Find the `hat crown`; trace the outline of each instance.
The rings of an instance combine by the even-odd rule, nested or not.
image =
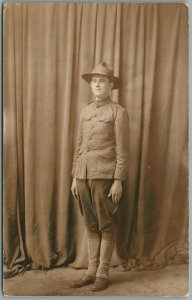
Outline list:
[[[120,86],[120,81],[119,77],[114,76],[114,72],[110,66],[105,62],[101,62],[100,64],[95,67],[91,73],[88,73],[82,74],[83,79],[87,82],[90,83],[94,75],[103,75],[108,77],[113,84],[112,90],[113,89],[118,89]]]
[[[97,66],[95,67],[91,73],[93,74],[104,75],[109,77],[113,77],[113,71],[107,63],[103,62],[101,63]]]

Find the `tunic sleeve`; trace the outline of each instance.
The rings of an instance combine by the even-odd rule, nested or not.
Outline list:
[[[123,180],[121,181],[125,180],[126,175],[128,166],[129,146],[130,134],[129,126],[129,122],[127,113],[125,109],[121,107],[118,107],[117,114],[115,122],[115,126],[114,130],[115,130],[116,151],[116,160],[117,160],[114,177],[116,179]]]
[[[79,128],[78,130],[76,146],[73,162],[72,170],[71,174],[74,178],[75,177],[76,169],[77,160],[78,160],[80,153],[80,151],[83,139],[83,126],[82,121],[83,117],[83,113],[81,113],[80,120]]]

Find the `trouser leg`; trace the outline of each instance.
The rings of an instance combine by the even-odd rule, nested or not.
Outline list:
[[[115,241],[116,237],[116,214],[118,207],[118,206],[113,203],[111,197],[108,197],[109,192],[114,180],[112,179],[95,179],[90,182],[91,194],[92,195],[93,207],[97,220],[99,231],[103,240]]]
[[[99,229],[99,225],[97,215],[95,210],[94,199],[90,185],[88,180],[78,179],[77,180],[77,184],[78,196],[82,210],[85,225],[88,237],[88,239],[92,240],[95,239],[101,239],[101,233]]]

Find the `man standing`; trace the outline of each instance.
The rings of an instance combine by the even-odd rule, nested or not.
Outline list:
[[[90,84],[94,97],[94,101],[81,112],[79,131],[72,172],[73,176],[73,181],[71,189],[74,197],[79,200],[80,207],[84,218],[88,239],[88,247],[89,263],[87,272],[82,278],[71,283],[70,286],[74,288],[81,287],[93,283],[92,291],[97,291],[106,289],[109,283],[109,275],[108,271],[115,243],[116,215],[122,192],[122,181],[125,180],[128,162],[129,140],[129,128],[127,112],[124,108],[117,104],[112,102],[109,95],[112,89],[119,89],[120,82],[119,78],[114,76],[113,72],[105,62],[100,64],[90,73],[81,75]]]

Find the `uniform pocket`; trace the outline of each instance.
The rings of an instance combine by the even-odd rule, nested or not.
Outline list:
[[[113,116],[104,116],[106,117],[102,116],[101,116],[98,121],[101,122],[110,123],[108,122],[113,122],[114,121],[112,117]]]
[[[114,122],[114,117],[112,113],[108,111],[106,112],[105,112],[102,114],[100,116],[98,120],[100,122],[106,122],[104,123]]]

